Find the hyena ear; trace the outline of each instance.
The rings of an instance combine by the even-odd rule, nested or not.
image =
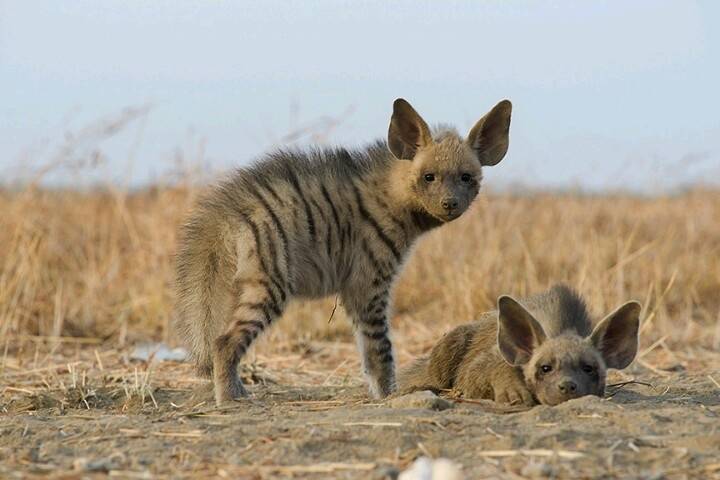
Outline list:
[[[639,341],[639,329],[641,306],[637,301],[631,301],[624,304],[608,315],[597,324],[590,336],[590,341],[600,352],[608,368],[622,369],[628,366],[634,359],[637,353]]]
[[[511,118],[512,106],[510,100],[502,100],[477,122],[470,132],[467,141],[476,154],[482,165],[487,166],[491,166],[495,165],[501,161],[507,152],[509,144],[509,130]]]
[[[509,296],[501,296],[498,300],[498,347],[504,359],[511,365],[523,365],[529,361],[535,349],[539,347],[546,339],[546,335],[541,325],[521,304]]]
[[[418,149],[430,145],[432,141],[430,130],[427,124],[406,100],[400,98],[395,100],[388,133],[388,145],[390,150],[396,158],[410,160],[414,157]]]

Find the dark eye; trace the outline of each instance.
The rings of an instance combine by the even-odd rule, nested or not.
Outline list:
[[[469,173],[463,173],[461,176],[461,181],[465,183],[467,183],[471,181],[472,177]]]
[[[428,173],[424,175],[424,177],[425,181],[429,183],[434,181],[435,179],[435,175],[431,173]]]
[[[590,365],[583,365],[582,368],[582,370],[586,373],[590,374],[594,372],[594,367]]]
[[[544,373],[548,373],[553,370],[551,365],[542,365],[541,367],[541,371]]]

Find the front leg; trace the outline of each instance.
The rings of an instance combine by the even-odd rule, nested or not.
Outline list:
[[[394,392],[396,387],[393,349],[389,334],[389,285],[381,288],[373,287],[368,291],[356,290],[343,293],[343,303],[347,312],[351,317],[353,323],[357,344],[361,355],[363,371],[368,381],[371,395],[375,398],[383,398]]]
[[[494,375],[492,381],[492,386],[494,394],[494,402],[515,405],[533,406],[536,402],[525,381],[522,373],[519,368],[511,366],[505,363]]]
[[[534,405],[535,401],[524,380],[522,373],[519,369],[508,364],[497,354],[486,352],[470,356],[464,361],[459,368],[457,381],[455,386],[466,398],[491,399],[498,403],[513,404]]]

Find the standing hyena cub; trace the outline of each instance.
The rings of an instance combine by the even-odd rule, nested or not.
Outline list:
[[[429,356],[419,359],[399,375],[400,391],[455,389],[467,398],[487,398],[504,403],[541,404],[555,405],[564,401],[586,395],[604,395],[606,368],[624,369],[634,360],[638,346],[640,304],[633,301],[624,304],[596,324],[593,329],[584,300],[576,293],[564,285],[558,285],[545,292],[518,302],[509,296],[501,296],[498,301],[498,311],[484,313],[478,322],[458,327],[446,334],[434,347]]]
[[[409,103],[400,98],[394,102],[387,143],[378,142],[362,150],[352,151],[340,148],[293,152],[283,151],[271,154],[251,167],[241,169],[202,199],[183,228],[177,262],[178,308],[177,332],[189,345],[201,374],[212,375],[217,403],[247,394],[235,369],[254,339],[280,315],[292,297],[316,298],[337,292],[353,322],[363,365],[373,396],[386,396],[396,388],[392,346],[389,337],[388,310],[391,287],[401,265],[414,241],[425,232],[460,217],[480,191],[481,167],[498,164],[508,150],[511,103],[506,100],[499,103],[472,128],[466,140],[450,129],[431,134],[429,127]]]

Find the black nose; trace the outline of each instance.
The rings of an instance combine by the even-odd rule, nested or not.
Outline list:
[[[565,394],[572,394],[576,392],[577,388],[577,387],[576,383],[570,380],[567,380],[560,383],[559,386],[560,391]]]
[[[442,207],[447,210],[453,210],[457,208],[459,203],[457,199],[455,198],[451,198],[447,199],[444,199],[441,203]]]

